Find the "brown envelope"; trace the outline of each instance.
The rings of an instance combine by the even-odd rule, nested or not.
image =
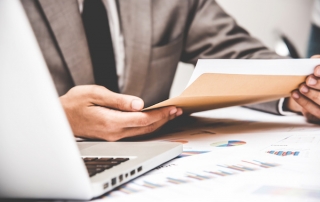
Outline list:
[[[206,73],[198,77],[188,88],[184,90],[180,96],[173,98],[167,100],[154,105],[143,110],[144,111],[172,105],[182,108],[185,113],[190,113],[225,107],[243,105],[269,101],[278,99],[284,97],[288,97],[292,91],[305,81],[306,76],[296,76],[274,75],[250,75]]]

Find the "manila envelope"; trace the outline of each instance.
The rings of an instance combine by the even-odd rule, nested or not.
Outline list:
[[[280,75],[252,75],[230,74],[204,73],[195,80],[189,87],[184,90],[180,96],[169,99],[144,109],[143,111],[169,106],[176,106],[183,109],[183,112],[187,114],[190,113],[226,107],[243,105],[271,101],[284,97],[288,97],[293,90],[298,88],[299,84],[305,82],[306,76]]]

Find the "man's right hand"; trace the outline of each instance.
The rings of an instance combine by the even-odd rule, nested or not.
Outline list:
[[[61,102],[75,136],[79,137],[95,139],[101,139],[109,141],[115,141],[123,138],[151,133],[158,129],[167,122],[182,114],[182,110],[172,106],[145,112],[141,112],[144,105],[143,100],[137,97],[115,93],[101,86],[93,85],[75,86],[64,95],[59,98]]]

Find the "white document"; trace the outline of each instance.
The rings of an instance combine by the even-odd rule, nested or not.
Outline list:
[[[320,189],[306,186],[301,179],[305,174],[304,170],[306,167],[293,164],[289,166],[277,161],[277,159],[266,155],[249,154],[244,156],[242,153],[233,153],[233,155],[222,156],[219,158],[212,154],[206,154],[198,158],[186,158],[182,164],[163,169],[162,172],[155,172],[141,177],[121,187],[117,190],[105,196],[105,201],[189,201],[236,201],[267,201],[320,201]],[[306,184],[315,183],[316,178],[308,178]],[[315,170],[318,170],[320,167],[316,165]],[[313,172],[314,175],[320,172]],[[197,161],[201,158],[202,162]]]
[[[251,59],[199,59],[194,70],[192,75],[188,83],[187,87],[193,83],[199,76],[205,73],[228,74],[256,75],[290,75],[295,76],[308,75],[313,74],[314,68],[318,65],[320,65],[320,59],[277,59],[275,60]]]
[[[269,201],[282,201],[320,201],[320,132],[320,126],[306,123],[302,116],[289,117],[277,116],[238,107],[228,108],[199,113],[189,121],[182,122],[182,125],[160,136],[143,140],[147,141],[170,141],[183,143],[184,151],[180,157],[158,167],[152,171],[124,185],[102,197],[101,201],[224,201]],[[292,152],[298,152],[295,156]]]

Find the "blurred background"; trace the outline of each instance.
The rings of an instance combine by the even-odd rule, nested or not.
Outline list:
[[[314,0],[216,0],[229,14],[235,18],[239,25],[243,27],[253,36],[260,40],[269,48],[276,51],[279,55],[289,55],[289,53],[282,36],[289,40],[289,41],[294,47],[299,57],[306,57],[309,36],[311,25],[311,12]],[[178,96],[184,89],[193,71],[193,65],[180,63],[177,70],[172,88],[171,89],[170,97]]]

